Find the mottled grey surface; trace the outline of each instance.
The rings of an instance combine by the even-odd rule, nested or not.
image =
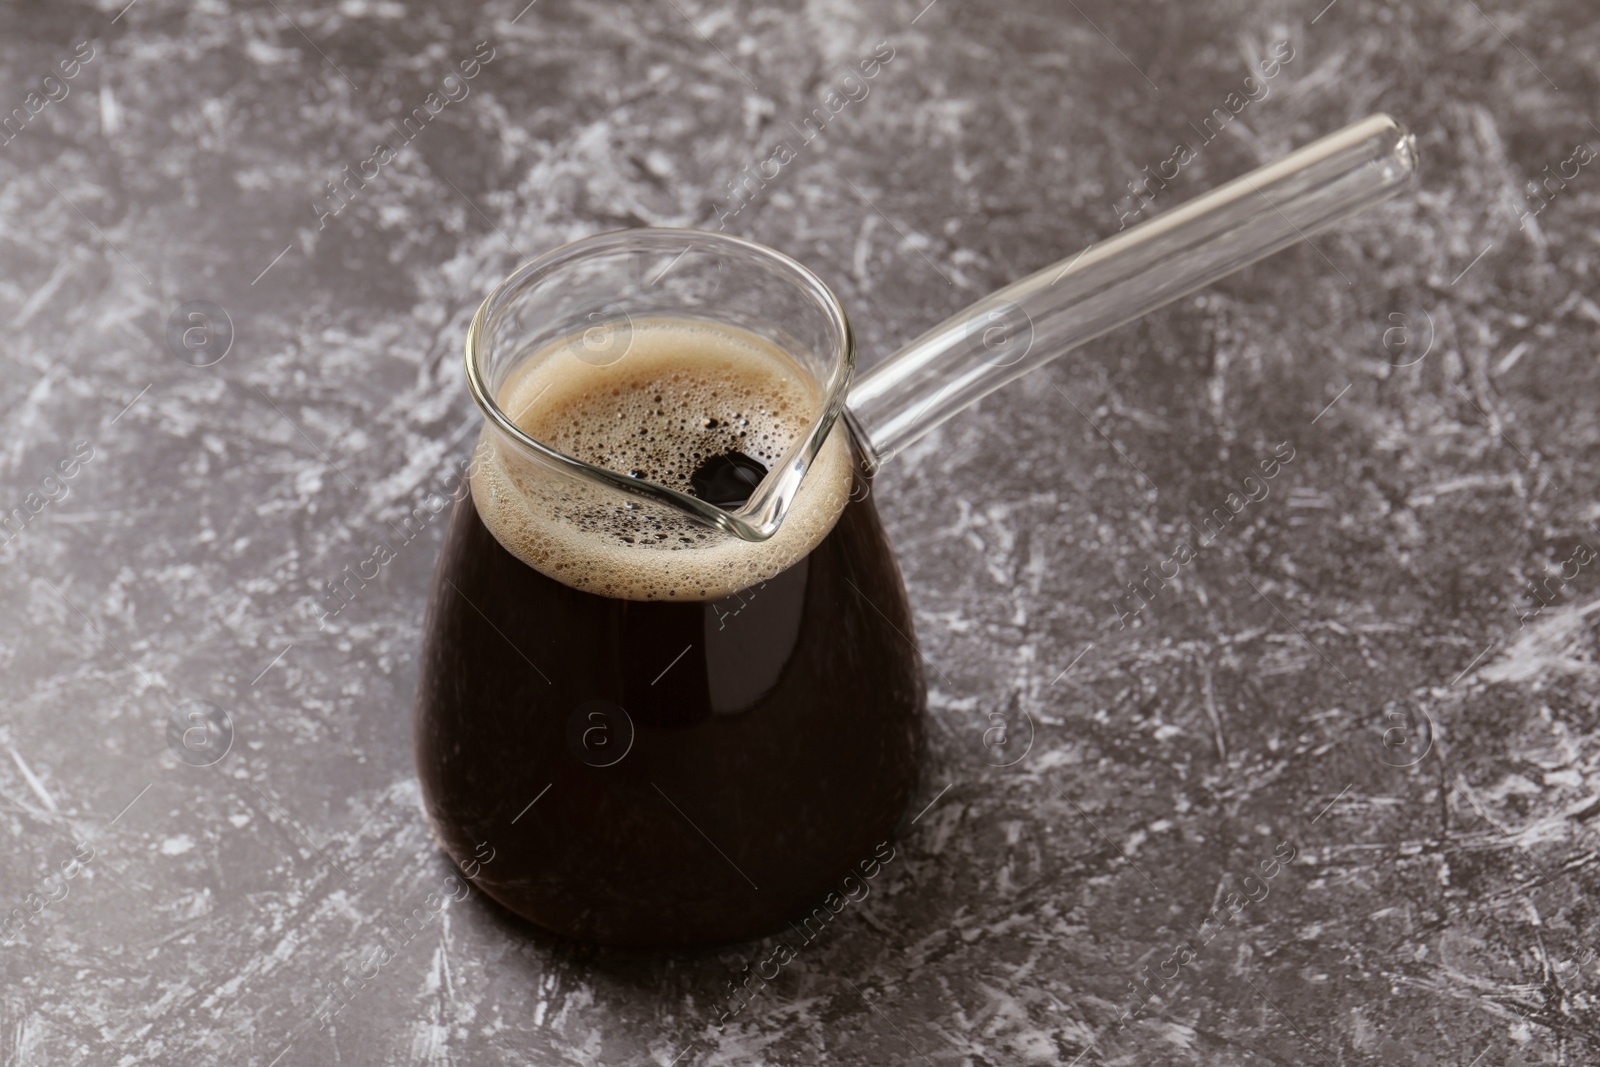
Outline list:
[[[1600,23],[1587,0],[1136,4],[816,0],[789,11],[718,0],[264,3],[123,0],[0,7],[0,297],[1,503],[0,750],[0,1060],[7,1064],[433,1064],[1600,1063],[1597,633],[1597,369],[1600,164],[1575,162],[1600,143]],[[1422,190],[1130,327],[994,397],[894,461],[876,490],[904,569],[930,674],[931,756],[895,859],[870,895],[719,1030],[728,985],[772,945],[634,961],[550,941],[477,896],[449,906],[320,1028],[329,987],[447,875],[419,814],[407,729],[425,587],[443,522],[410,543],[324,631],[315,622],[324,581],[361,562],[467,453],[477,421],[458,366],[463,327],[482,293],[525,256],[586,233],[641,223],[716,226],[731,181],[790,141],[794,156],[727,225],[814,266],[852,309],[868,364],[951,311],[1116,229],[1130,180],[1172,156],[1282,40],[1294,55],[1155,200],[1160,210],[1378,108],[1416,128],[1426,171]],[[356,170],[483,40],[494,50],[469,87],[319,228],[342,166]],[[210,767],[181,763],[167,737],[174,708],[198,699],[227,710],[233,745]],[[174,309],[200,299],[227,310],[235,336],[211,366],[221,333],[167,340]],[[1227,500],[1284,445],[1294,455],[1235,517]],[[1168,562],[1217,508],[1230,520],[1189,562]],[[1139,611],[1125,584],[1162,569],[1180,573]],[[803,123],[832,91],[853,96],[808,144]],[[883,42],[893,53],[863,91],[843,78]],[[84,41],[73,79],[40,83]]]

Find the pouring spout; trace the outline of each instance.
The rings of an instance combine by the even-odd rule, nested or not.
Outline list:
[[[848,413],[873,469],[962,409],[1072,349],[1414,186],[1417,169],[1416,142],[1405,126],[1386,114],[1364,119],[1167,212],[1139,224],[994,293],[928,331],[856,381],[848,396]]]

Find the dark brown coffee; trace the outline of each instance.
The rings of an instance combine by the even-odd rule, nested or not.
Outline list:
[[[451,520],[430,599],[415,715],[416,755],[424,802],[436,836],[453,859],[466,860],[486,841],[495,851],[475,883],[508,908],[547,929],[583,940],[645,948],[703,945],[756,936],[809,909],[893,831],[914,787],[924,693],[905,590],[864,480],[845,463],[837,518],[790,515],[799,532],[811,521],[821,538],[774,576],[729,595],[703,579],[741,546],[636,545],[616,530],[590,531],[601,548],[573,564],[572,542],[524,537],[528,523],[483,518],[483,500],[503,501],[508,481],[460,500]],[[614,447],[635,436],[659,455],[651,479],[670,480],[670,435],[628,427],[639,385],[662,422],[714,431],[724,418],[747,420],[740,446],[777,433],[747,389],[672,388],[624,367],[610,372],[606,406],[620,410],[609,463],[634,462]],[[589,384],[543,412],[547,418],[569,417],[595,394]],[[723,446],[695,432],[683,438],[684,479],[695,452]],[[578,427],[592,437],[604,423],[590,410]],[[803,423],[785,400],[766,413]],[[829,444],[848,459],[843,423]],[[566,562],[568,582],[543,573]],[[773,435],[763,447],[780,452],[787,443]],[[655,375],[647,348],[637,366]]]

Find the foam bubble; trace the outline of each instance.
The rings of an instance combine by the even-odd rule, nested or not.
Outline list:
[[[529,435],[568,456],[690,493],[691,473],[708,457],[737,449],[770,469],[809,428],[823,400],[809,379],[781,349],[737,327],[681,320],[635,321],[625,357],[601,366],[584,356],[581,336],[564,339],[525,360],[500,391],[499,404]],[[851,460],[846,431],[837,425],[813,462],[776,535],[756,544],[698,524],[665,507],[620,504],[613,495],[522,461],[486,425],[471,486],[479,514],[498,541],[526,564],[580,591],[633,600],[715,600],[771,577],[802,559],[831,530],[850,492]]]

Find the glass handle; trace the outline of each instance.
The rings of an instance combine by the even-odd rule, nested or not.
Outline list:
[[[926,333],[859,379],[849,392],[849,411],[874,470],[903,448],[980,398],[1072,349],[1413,186],[1417,165],[1414,138],[1400,122],[1380,113],[1356,123],[1167,212],[1150,219],[994,293]]]

